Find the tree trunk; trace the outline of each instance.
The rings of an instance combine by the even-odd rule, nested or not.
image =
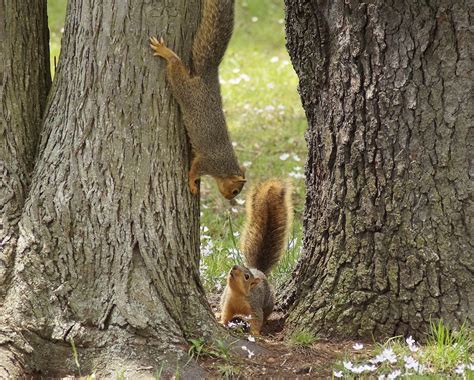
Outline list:
[[[13,0],[1,0],[0,5],[0,170],[0,305],[2,304],[9,285],[18,236],[18,224],[26,197],[34,162],[35,154],[41,127],[41,122],[51,81],[49,66],[49,42],[46,7],[46,0],[35,1],[31,3]]]
[[[303,254],[292,282],[288,285],[283,302],[289,308],[288,321],[293,328],[307,327],[320,334],[336,336],[391,336],[395,334],[415,334],[421,338],[431,319],[441,318],[452,325],[458,325],[466,320],[472,325],[474,321],[474,277],[472,193],[472,178],[474,174],[472,65],[473,37],[470,21],[473,15],[472,1],[372,1],[337,1],[287,0],[287,46],[300,81],[299,89],[309,125],[307,136],[309,151],[306,173],[308,193],[305,206]]]
[[[200,368],[191,363],[184,371],[186,340],[190,335],[208,336],[214,332],[216,325],[199,279],[199,201],[190,194],[187,185],[190,151],[176,105],[165,82],[164,63],[153,56],[147,40],[150,35],[162,36],[187,62],[193,37],[200,18],[200,1],[145,1],[136,0],[130,2],[70,0],[68,7],[60,60],[45,116],[39,152],[28,200],[23,211],[13,282],[2,311],[1,336],[4,371],[9,369],[5,359],[21,364],[25,372],[37,371],[43,375],[86,374],[94,372],[103,377],[114,376],[123,369],[132,378],[152,376],[161,367],[201,376]],[[73,357],[72,340],[78,352],[79,369]]]

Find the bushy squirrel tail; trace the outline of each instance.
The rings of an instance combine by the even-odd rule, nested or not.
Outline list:
[[[204,0],[201,21],[199,26],[193,43],[192,54],[194,74],[205,78],[217,71],[217,69],[223,57],[232,34],[234,23],[234,0]]]
[[[250,190],[246,200],[246,225],[241,240],[241,249],[244,255],[247,267],[252,268],[256,268],[267,275],[278,261],[282,255],[286,248],[288,235],[293,213],[291,194],[291,187],[289,184],[276,179],[272,179],[257,185]]]

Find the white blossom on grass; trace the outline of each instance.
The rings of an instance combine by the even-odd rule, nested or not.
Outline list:
[[[205,240],[204,238],[205,243],[202,245],[201,246],[201,253],[203,257],[205,257],[211,255],[213,252],[213,244],[212,240],[206,238]]]
[[[411,352],[417,352],[419,348],[416,344],[416,341],[412,338],[414,337],[410,336],[406,339],[406,342]]]
[[[460,375],[464,374],[465,368],[465,364],[461,364],[463,363],[459,364],[455,369],[454,372],[457,374],[462,374]]]
[[[394,371],[387,375],[387,380],[394,380],[398,378],[402,374],[401,370],[398,369]]]
[[[242,206],[243,204],[244,206],[245,200],[245,199],[236,199],[236,203]]]
[[[235,248],[229,248],[228,251],[229,255],[227,256],[231,259],[234,259],[238,257],[239,255],[239,251]]]
[[[290,239],[288,243],[288,247],[289,249],[293,249],[296,245],[297,244],[297,240],[295,237],[294,239]]]
[[[334,377],[338,378],[342,378],[343,377],[343,373],[342,371],[338,371],[334,370],[333,373]]]
[[[366,364],[365,366],[364,364],[364,370],[368,372],[373,372],[377,370],[377,367],[374,365],[373,364],[371,365]]]
[[[272,83],[268,83],[267,86],[267,88],[272,89],[275,87],[274,83],[270,82]]]
[[[254,352],[249,349],[245,346],[240,347],[242,348],[242,350],[246,351],[248,355],[248,358],[251,359],[255,354]]]
[[[256,22],[258,21],[258,17],[254,16],[251,18],[251,21],[255,23]]]
[[[349,371],[356,374],[361,374],[364,372],[372,372],[376,370],[378,368],[374,365],[370,365],[366,364],[360,365],[353,365],[353,363],[349,361],[350,362],[345,361],[347,362],[343,362],[344,368],[345,368]]]
[[[235,85],[239,84],[243,81],[249,82],[250,81],[250,77],[246,74],[242,73],[237,77],[229,79],[228,82],[230,84]]]
[[[247,168],[251,166],[252,164],[252,162],[250,161],[244,161],[242,164],[243,166]]]
[[[411,356],[404,356],[405,368],[408,370],[412,369],[417,372],[422,372],[424,368],[420,364],[418,361]]]
[[[361,343],[356,343],[353,345],[353,349],[358,350],[359,350],[363,349],[364,345]]]
[[[387,361],[392,364],[396,363],[397,362],[397,358],[395,354],[392,349],[393,348],[386,348],[382,353],[378,355],[374,358],[369,361],[374,364],[381,363]]]
[[[270,62],[275,63],[279,61],[279,58],[275,56],[271,58]]]
[[[415,371],[420,374],[423,374],[426,368],[425,366],[420,363],[414,358],[410,356],[405,356],[404,358],[405,364],[405,368],[409,369],[413,369]]]
[[[284,153],[280,155],[279,158],[279,159],[283,161],[287,160],[290,156],[288,153]]]
[[[466,370],[474,371],[474,363],[464,364],[465,363],[460,363],[454,370],[455,373],[457,374],[464,375]]]
[[[244,321],[240,321],[240,320],[236,322],[230,321],[226,324],[226,327],[233,328],[245,328],[247,327],[247,323]]]
[[[305,178],[305,175],[302,173],[298,172],[294,173],[296,172],[292,172],[288,173],[288,175],[289,176],[296,179],[301,179]]]
[[[247,341],[254,342],[255,342],[255,337],[251,335],[249,335],[247,339],[249,340]]]
[[[343,364],[344,368],[352,372],[352,371],[354,367],[352,362],[348,361],[344,361]]]

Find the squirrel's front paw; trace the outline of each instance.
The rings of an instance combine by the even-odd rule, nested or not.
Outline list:
[[[159,41],[156,37],[150,37],[149,42],[150,40],[150,46],[154,51],[154,56],[158,56],[163,58],[167,60],[167,61],[171,61],[176,59],[179,60],[179,57],[170,49],[166,46],[162,36]]]
[[[164,51],[167,49],[167,48],[162,37],[159,41],[156,37],[150,37],[149,42],[150,40],[150,47],[155,51],[154,56],[163,56]]]

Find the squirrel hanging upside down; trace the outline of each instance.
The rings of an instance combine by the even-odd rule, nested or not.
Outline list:
[[[292,210],[291,191],[288,185],[278,180],[268,180],[254,187],[249,193],[246,199],[246,208],[247,220],[241,242],[241,250],[244,254],[246,266],[234,265],[228,274],[226,287],[221,298],[221,321],[225,326],[236,316],[250,316],[249,324],[251,333],[255,335],[259,335],[263,324],[272,312],[275,302],[273,289],[266,277],[277,263],[285,250],[290,226],[292,219]]]
[[[172,92],[180,107],[185,125],[194,153],[189,174],[189,189],[194,194],[198,194],[198,187],[197,182],[202,175],[211,175],[216,180],[220,192],[227,199],[231,199],[240,193],[246,181],[244,167],[239,166],[229,135],[222,107],[222,101],[218,76],[218,67],[222,59],[233,31],[234,7],[234,0],[203,0],[204,7],[201,22],[194,40],[192,50],[192,72],[186,67],[174,51],[167,47],[163,39],[150,38],[150,45],[156,55],[166,60],[166,77],[171,86]]]

